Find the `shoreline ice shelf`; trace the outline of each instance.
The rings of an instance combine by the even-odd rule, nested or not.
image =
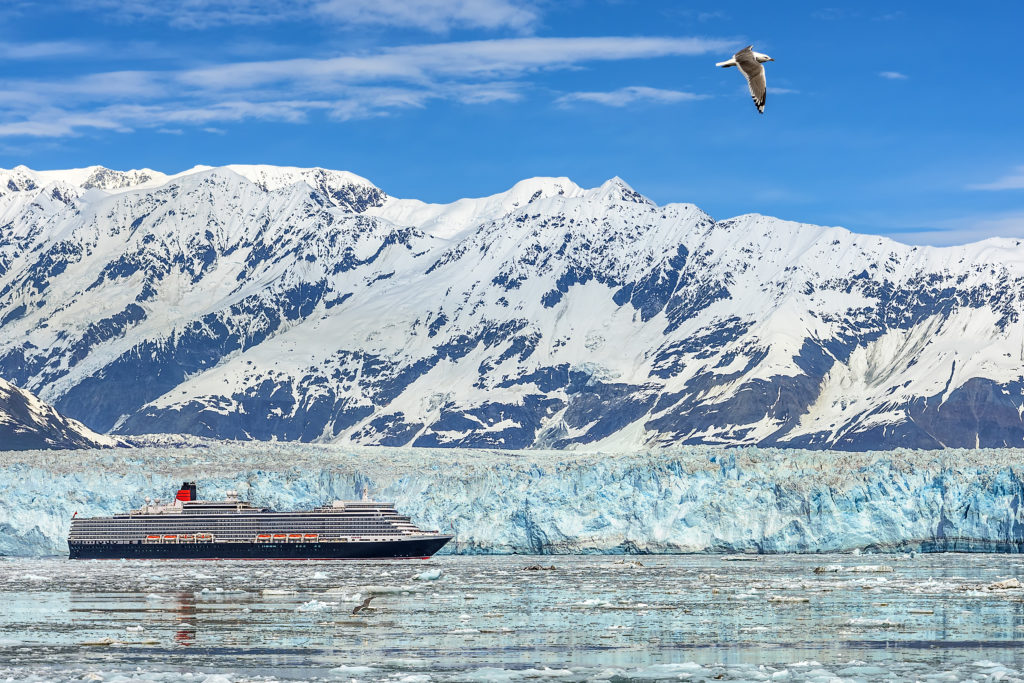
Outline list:
[[[236,491],[227,491],[225,501],[197,500],[195,482],[185,481],[170,504],[146,498],[144,506],[130,512],[90,518],[73,516],[68,539],[70,559],[428,559],[453,537],[419,529],[407,516],[399,515],[393,504],[370,501],[336,501],[310,510],[278,512],[240,500]]]
[[[375,498],[390,500],[419,527],[456,535],[442,553],[816,552],[936,550],[1019,552],[1024,546],[1024,484],[1021,477],[1024,452],[1019,449],[873,452],[861,453],[745,448],[690,447],[676,450],[621,454],[568,451],[504,451],[346,447],[328,445],[205,441],[194,439],[191,446],[71,451],[0,452],[0,555],[64,555],[71,517],[105,516],[140,506],[147,492],[172,490],[184,479],[201,481],[211,497],[222,497],[232,489],[257,506],[286,511],[308,509],[325,501],[357,498],[367,489]]]

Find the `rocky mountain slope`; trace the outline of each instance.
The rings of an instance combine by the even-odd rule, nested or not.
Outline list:
[[[18,388],[0,378],[0,450],[28,450],[111,447],[122,444],[116,439],[94,433],[79,422],[66,418],[31,394]]]
[[[223,438],[300,440],[389,445],[632,449],[694,443],[732,443],[846,449],[1024,445],[1024,324],[1021,320],[1024,244],[1010,239],[949,248],[910,247],[890,240],[751,214],[718,222],[691,204],[655,205],[617,178],[587,190],[562,177],[526,179],[501,195],[440,205],[395,198],[354,174],[321,169],[235,166],[193,169],[172,177],[146,170],[0,171],[0,373],[98,431],[125,434],[176,432]]]

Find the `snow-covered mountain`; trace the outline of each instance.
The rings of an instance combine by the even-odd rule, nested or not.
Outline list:
[[[998,239],[952,248],[912,247],[881,238],[750,214],[718,222],[691,204],[655,205],[617,178],[587,190],[564,178],[530,178],[499,195],[439,205],[395,198],[354,174],[320,169],[233,166],[199,167],[171,177],[149,170],[0,171],[0,373],[98,431],[128,434],[171,432],[220,437],[420,446],[595,448],[614,450],[692,443],[733,443],[844,449],[1024,445],[1024,243]]]
[[[0,378],[0,450],[26,450],[111,447],[121,445],[117,439],[94,433],[79,422],[66,418],[31,394],[18,388]]]

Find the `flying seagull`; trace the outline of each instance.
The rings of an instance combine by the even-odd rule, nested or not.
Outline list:
[[[354,615],[365,609],[369,607],[371,600],[376,596],[372,595],[364,600],[361,604],[357,606],[353,609],[352,614]]]
[[[737,66],[747,79],[749,88],[755,105],[760,113],[764,113],[766,94],[766,82],[763,62],[774,61],[774,59],[765,54],[754,52],[750,45],[735,54],[731,59],[716,64],[716,66],[723,67]]]

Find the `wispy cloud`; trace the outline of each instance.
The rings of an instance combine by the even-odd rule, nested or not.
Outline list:
[[[1020,190],[1024,189],[1024,165],[1017,167],[1006,175],[992,182],[986,183],[967,185],[968,189],[975,190]]]
[[[1020,239],[1024,238],[1024,211],[1007,213],[964,217],[939,222],[930,227],[910,227],[888,231],[887,235],[900,242],[911,244],[939,246],[949,246],[966,244],[992,238]]]
[[[892,80],[904,80],[908,79],[908,76],[900,72],[894,71],[883,71],[878,74],[881,78]]]
[[[503,0],[322,0],[314,3],[313,11],[345,24],[364,24],[388,26],[406,26],[437,32],[447,31],[453,28],[468,28],[528,30],[535,25],[539,18],[538,10],[532,3]]]
[[[643,37],[554,38],[519,38],[426,44],[398,47],[321,59],[310,58],[237,62],[186,70],[146,70],[97,73],[75,78],[47,80],[0,79],[0,136],[68,137],[87,129],[124,130],[197,126],[254,119],[301,123],[314,111],[340,120],[386,115],[395,110],[426,107],[432,101],[443,100],[471,104],[520,100],[532,74],[545,71],[575,69],[595,62],[704,54],[724,49],[732,43],[718,39]],[[701,97],[690,93],[637,87],[610,93],[573,94],[577,100],[602,101],[615,107],[637,100],[676,101]]]
[[[666,104],[706,99],[707,95],[697,94],[683,91],[660,89],[642,86],[631,86],[612,91],[584,92],[574,92],[563,95],[557,101],[558,105],[566,106],[578,102],[586,102],[615,107],[624,107],[639,102],[646,102]]]
[[[541,12],[533,2],[510,0],[181,0],[171,3],[153,2],[149,0],[93,0],[88,11],[102,11],[109,20],[121,22],[161,22],[177,29],[202,30],[225,25],[247,26],[266,25],[284,22],[329,21],[340,27],[376,26],[419,29],[434,32],[444,32],[455,29],[511,29],[517,31],[529,31],[539,20]],[[62,4],[72,10],[81,10],[78,0],[63,0]]]
[[[77,41],[43,41],[39,42],[0,42],[0,60],[10,61],[19,60],[33,60],[65,57],[86,54],[94,51],[95,47],[88,43]]]
[[[811,13],[812,18],[827,21],[836,21],[849,19],[859,17],[859,12],[845,8],[827,7],[816,10]]]

